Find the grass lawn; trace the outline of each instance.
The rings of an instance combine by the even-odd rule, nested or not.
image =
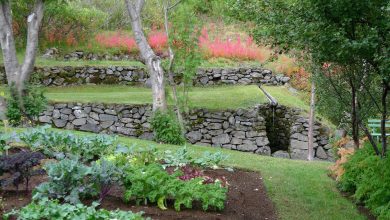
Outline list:
[[[307,103],[303,100],[303,96],[299,93],[295,94],[288,90],[288,88],[283,86],[262,86],[267,92],[277,100],[280,104],[291,107],[296,107],[308,112],[310,108],[309,104]]]
[[[63,87],[55,87],[47,88],[46,96],[47,96],[49,100],[60,102],[67,102],[71,101],[84,102],[116,103],[139,104],[152,103],[152,95],[150,89],[143,87],[135,87],[116,85],[101,85],[99,86],[85,86]],[[211,87],[193,87],[189,93],[190,102],[190,106],[195,107],[202,107],[212,109],[232,109],[250,107],[260,103],[268,102],[257,86],[252,86],[233,86]],[[168,100],[171,105],[173,102],[170,90],[168,90]]]
[[[347,199],[340,195],[333,180],[327,176],[328,168],[331,164],[326,162],[311,162],[294,160],[282,159],[223,149],[190,145],[189,148],[193,152],[193,156],[201,155],[205,151],[215,152],[221,150],[224,154],[229,155],[228,161],[223,162],[225,166],[245,169],[260,172],[267,188],[268,194],[276,206],[277,212],[280,219],[291,220],[347,220],[351,219],[356,220],[365,219],[365,217],[359,214],[355,205]],[[177,150],[180,146],[160,144],[154,142],[124,137],[120,137],[118,141],[122,144],[134,145],[141,147],[154,146],[161,150]],[[73,132],[82,135],[86,135],[86,133],[80,132]]]

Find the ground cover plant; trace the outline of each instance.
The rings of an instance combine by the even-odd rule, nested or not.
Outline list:
[[[30,220],[53,219],[63,220],[84,219],[89,219],[104,220],[108,219],[129,220],[143,220],[142,213],[134,213],[127,211],[115,210],[117,211],[110,211],[102,209],[98,209],[99,203],[94,203],[90,206],[85,206],[81,204],[73,205],[65,203],[66,204],[62,204],[55,200],[42,199],[40,201],[31,203],[19,210],[15,210],[5,215],[3,219],[9,219],[13,216],[17,216],[17,220]]]
[[[357,200],[365,203],[378,217],[378,219],[383,220],[390,218],[390,175],[389,171],[390,165],[390,158],[386,157],[382,159],[376,156],[371,146],[367,142],[364,147],[358,150],[353,154],[349,156],[347,162],[341,165],[344,169],[343,173],[339,178],[339,187],[344,191],[352,193]]]

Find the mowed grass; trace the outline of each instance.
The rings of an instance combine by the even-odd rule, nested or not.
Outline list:
[[[57,102],[78,102],[87,103],[91,102],[104,103],[131,104],[145,104],[152,103],[152,96],[151,89],[143,87],[134,87],[118,85],[101,85],[97,86],[82,86],[60,87],[53,87],[47,88],[45,93],[49,100]],[[251,107],[260,103],[266,103],[267,101],[266,97],[261,92],[257,86],[253,85],[254,86],[232,86],[210,87],[192,87],[189,93],[189,103],[191,107],[215,109],[233,109]],[[171,90],[167,88],[168,103],[173,105],[173,100]],[[182,92],[179,87],[179,93]]]
[[[332,164],[325,162],[313,162],[283,159],[217,148],[187,145],[194,157],[202,155],[206,151],[214,152],[221,151],[230,157],[223,164],[224,166],[244,169],[254,171],[260,173],[266,186],[268,195],[275,204],[278,216],[283,220],[355,220],[366,219],[364,216],[360,215],[355,205],[340,194],[336,187],[335,181],[328,177],[328,167]],[[134,145],[141,148],[153,146],[162,151],[167,150],[176,151],[181,147],[174,145],[158,144],[154,142],[124,137],[119,137],[117,142],[131,146]],[[76,132],[72,132],[79,135],[90,135],[83,132]],[[18,132],[23,130],[18,129]]]
[[[263,90],[264,89],[272,96],[281,104],[290,107],[296,107],[308,112],[310,108],[309,104],[303,100],[303,95],[298,92],[296,93],[291,92],[287,87],[281,86],[262,86]]]

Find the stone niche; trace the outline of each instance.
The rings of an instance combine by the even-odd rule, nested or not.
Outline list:
[[[308,146],[308,120],[299,110],[282,106],[272,107],[268,105],[260,105],[253,108],[217,111],[204,109],[194,109],[184,116],[187,130],[186,137],[189,143],[199,145],[217,147],[277,157],[296,159],[306,159]],[[74,130],[87,131],[96,133],[117,134],[151,140],[154,136],[150,123],[153,108],[149,105],[93,104],[69,103],[53,103],[42,113],[38,119],[40,123],[50,124],[54,127]],[[329,135],[329,129],[317,122],[314,128],[315,144],[315,158],[321,160],[333,160],[332,150],[328,143]]]

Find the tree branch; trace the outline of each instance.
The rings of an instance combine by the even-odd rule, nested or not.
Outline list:
[[[23,83],[27,81],[32,72],[34,66],[38,44],[39,29],[42,21],[44,11],[44,7],[43,0],[36,0],[33,9],[31,13],[27,19],[28,27],[27,40],[25,56],[24,62],[22,65],[19,80]]]
[[[173,9],[174,8],[182,2],[182,0],[179,0],[177,1],[173,4],[167,7],[167,9],[168,11]]]

